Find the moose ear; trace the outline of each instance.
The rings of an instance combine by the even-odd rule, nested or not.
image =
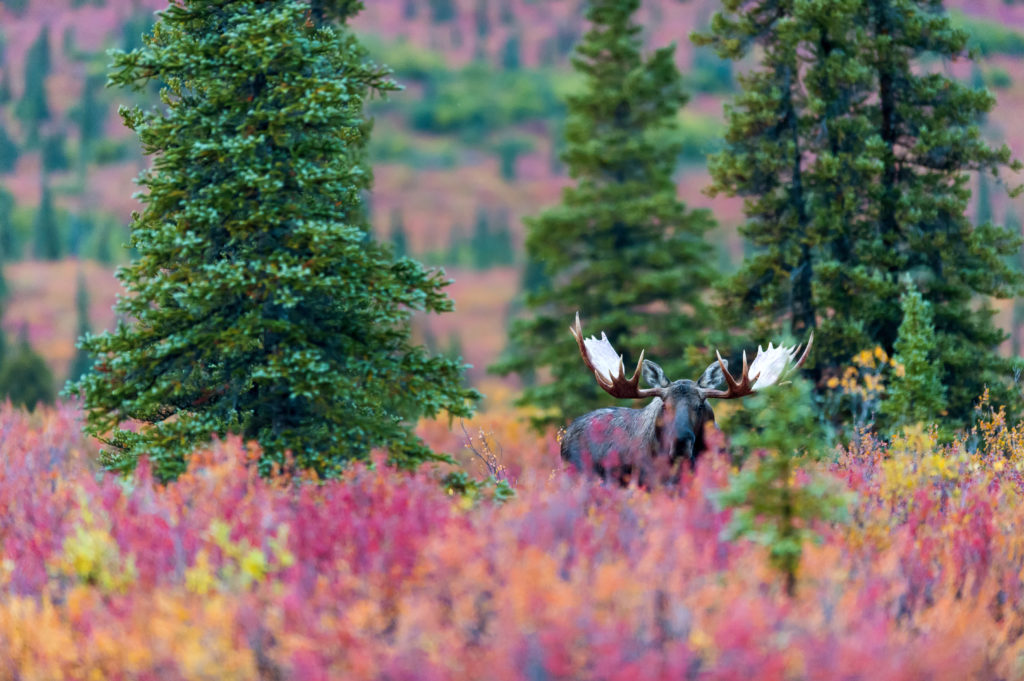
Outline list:
[[[709,365],[701,377],[698,381],[698,387],[705,389],[709,389],[713,388],[721,383],[725,380],[722,368],[717,360]],[[728,369],[728,361],[723,358],[722,362]]]
[[[653,361],[645,359],[643,363],[642,374],[646,383],[653,388],[660,387],[667,387],[670,383],[661,367]]]

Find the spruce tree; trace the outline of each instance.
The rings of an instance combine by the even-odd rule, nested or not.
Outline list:
[[[40,203],[33,222],[33,255],[36,259],[53,261],[61,259],[63,255],[63,245],[57,216],[48,182],[44,177]]]
[[[113,83],[142,90],[155,78],[165,84],[160,109],[121,112],[155,161],[140,177],[145,209],[133,217],[130,242],[139,256],[118,275],[130,295],[119,300],[117,311],[134,322],[83,340],[82,346],[97,357],[93,371],[68,390],[85,392],[86,430],[108,443],[105,464],[127,470],[145,452],[163,481],[183,471],[187,453],[213,436],[236,432],[263,445],[260,472],[268,472],[290,452],[296,465],[330,476],[377,447],[386,447],[393,463],[409,466],[437,457],[411,431],[416,419],[446,410],[456,416],[469,415],[475,392],[461,387],[462,364],[430,353],[410,341],[409,320],[413,310],[450,311],[443,275],[406,258],[395,259],[390,248],[370,239],[363,196],[373,180],[365,159],[370,126],[362,111],[369,94],[394,89],[386,70],[372,64],[344,20],[361,8],[359,1],[185,0],[166,9],[140,49],[114,55]],[[125,420],[141,424],[137,433],[119,428]]]
[[[0,174],[12,172],[15,169],[19,155],[19,150],[13,139],[9,136],[5,127],[0,122]]]
[[[90,75],[85,80],[81,99],[74,116],[79,128],[80,149],[79,158],[79,165],[82,169],[91,158],[94,145],[102,136],[106,111],[103,104],[100,100],[99,93],[105,85],[105,77],[101,75]]]
[[[0,263],[12,261],[18,257],[18,250],[13,221],[13,212],[15,204],[14,196],[0,185]]]
[[[908,281],[900,303],[903,317],[895,344],[895,354],[893,358],[898,368],[897,374],[891,382],[882,410],[890,430],[916,424],[935,424],[946,407],[945,389],[940,380],[940,366],[934,360],[936,345],[935,329],[932,323],[931,305],[924,300],[914,284]]]
[[[943,384],[950,385],[949,413],[955,424],[967,423],[975,399],[989,384],[997,401],[1012,401],[1012,365],[995,353],[1004,336],[991,322],[992,311],[981,296],[1007,297],[1019,288],[1023,278],[1005,259],[1017,249],[1018,238],[999,226],[972,223],[967,217],[970,175],[1019,168],[1006,147],[992,150],[981,137],[978,121],[994,106],[994,97],[921,65],[921,57],[958,58],[965,54],[967,34],[953,28],[940,0],[784,0],[725,0],[709,34],[695,39],[715,46],[721,56],[739,59],[759,46],[760,66],[738,79],[743,91],[728,109],[727,148],[712,160],[713,191],[744,197],[748,221],[743,231],[755,251],[724,289],[723,308],[731,322],[750,320],[759,335],[775,334],[785,319],[799,338],[817,326],[812,370],[844,366],[857,351],[879,345],[892,354],[901,315],[898,302],[902,274],[913,271],[924,298],[932,304]]]
[[[17,348],[7,356],[0,370],[0,399],[9,399],[13,405],[33,410],[38,404],[54,404],[55,396],[54,377],[44,359],[32,349],[28,339],[27,329],[23,329]]]
[[[712,320],[704,296],[714,276],[709,247],[703,235],[713,224],[707,211],[691,211],[678,199],[673,176],[680,145],[664,142],[665,132],[673,127],[678,109],[687,101],[670,46],[642,56],[641,29],[633,19],[640,0],[593,0],[586,9],[590,27],[577,49],[572,64],[585,77],[584,91],[568,98],[567,147],[563,157],[576,184],[564,191],[561,204],[528,221],[527,262],[542,263],[544,277],[531,276],[538,288],[526,296],[526,318],[513,323],[510,346],[495,371],[528,376],[534,369],[549,370],[552,381],[526,388],[519,403],[537,405],[545,411],[534,420],[535,425],[559,424],[592,408],[613,402],[581,364],[567,327],[578,309],[590,330],[605,331],[617,346],[655,358],[672,378],[696,377],[702,367],[687,359],[687,349],[703,341]]]
[[[26,142],[30,146],[34,146],[38,143],[39,125],[50,116],[45,87],[45,83],[51,67],[49,28],[44,26],[36,40],[30,47],[25,57],[24,78],[24,87],[22,96],[15,106],[15,114],[22,121]]]

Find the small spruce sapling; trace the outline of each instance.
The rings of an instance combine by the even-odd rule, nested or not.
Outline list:
[[[935,360],[937,339],[932,320],[931,305],[926,301],[913,283],[907,278],[905,291],[901,297],[901,306],[903,317],[894,346],[897,370],[888,395],[882,406],[882,413],[888,420],[888,430],[892,433],[910,425],[935,423],[946,411],[946,387],[941,383],[940,366]]]
[[[804,542],[817,538],[812,525],[817,521],[836,521],[844,518],[847,500],[830,481],[807,471],[808,480],[799,480],[802,466],[815,460],[825,449],[824,437],[812,402],[810,383],[797,378],[793,384],[780,386],[767,395],[760,394],[750,399],[746,407],[754,416],[754,429],[735,435],[734,441],[747,452],[759,450],[765,454],[758,462],[749,461],[731,480],[728,487],[717,496],[722,507],[735,509],[727,533],[731,539],[746,537],[764,545],[768,549],[770,563],[783,574],[786,594],[795,595]]]

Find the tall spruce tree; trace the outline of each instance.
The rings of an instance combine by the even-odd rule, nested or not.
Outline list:
[[[539,426],[560,422],[611,402],[580,363],[568,327],[576,310],[580,310],[588,330],[606,332],[615,343],[636,353],[643,347],[674,378],[696,375],[699,367],[687,358],[686,348],[703,341],[711,319],[704,297],[714,275],[704,234],[713,224],[707,211],[691,211],[678,199],[673,176],[680,145],[663,143],[665,130],[672,129],[678,109],[687,101],[670,46],[645,57],[642,53],[641,28],[633,21],[640,0],[592,0],[586,9],[590,28],[577,48],[572,64],[585,78],[584,91],[568,98],[567,147],[563,157],[576,184],[563,192],[562,204],[528,221],[527,262],[539,263],[545,271],[526,298],[527,318],[513,323],[510,347],[494,371],[528,376],[536,369],[549,371],[552,381],[527,387],[520,402],[539,406],[546,411],[533,422]]]
[[[15,106],[15,113],[22,122],[27,145],[35,146],[38,141],[40,123],[50,117],[45,87],[45,83],[51,67],[49,28],[44,26],[36,40],[30,47],[25,57],[24,76],[24,86],[22,96]]]
[[[142,452],[150,456],[160,480],[173,478],[185,469],[185,455],[215,434],[238,433],[263,445],[260,472],[267,472],[290,451],[297,465],[333,476],[350,460],[367,456],[374,447],[386,447],[394,463],[410,466],[437,457],[411,431],[416,419],[446,410],[457,417],[470,414],[476,393],[461,386],[462,363],[431,354],[410,341],[409,320],[412,310],[450,311],[445,278],[369,238],[362,195],[373,182],[365,157],[370,126],[362,111],[369,94],[395,88],[386,70],[373,64],[344,21],[363,6],[351,0],[185,0],[166,9],[140,49],[114,55],[113,83],[140,89],[156,78],[166,84],[160,110],[124,110],[121,115],[155,159],[153,169],[141,174],[145,210],[133,217],[131,242],[139,257],[118,275],[131,295],[121,299],[116,310],[133,320],[81,344],[97,357],[94,370],[68,389],[84,393],[88,432],[107,442],[106,465],[128,470]],[[142,424],[137,433],[119,427],[127,419]]]
[[[61,259],[63,252],[63,245],[57,216],[48,182],[44,176],[40,204],[32,224],[33,236],[33,255],[36,259],[53,261]]]
[[[750,318],[759,334],[774,332],[786,319],[798,336],[815,326],[814,370],[845,365],[858,350],[880,345],[891,355],[901,317],[899,301],[901,275],[912,271],[924,298],[932,304],[943,383],[950,385],[949,416],[958,425],[969,420],[972,402],[988,384],[1001,401],[1012,400],[1010,364],[994,352],[1004,335],[991,324],[992,311],[978,296],[1006,297],[1018,289],[1023,279],[1004,257],[1017,249],[1017,237],[997,226],[972,224],[965,215],[971,196],[967,187],[972,173],[1019,167],[1006,148],[991,149],[981,137],[978,122],[994,105],[993,97],[922,65],[922,57],[953,59],[965,55],[967,34],[953,28],[940,0],[725,0],[709,34],[694,39],[713,44],[722,56],[738,59],[760,46],[761,65],[739,79],[743,91],[728,109],[727,148],[712,160],[713,191],[744,197],[748,220],[744,233],[756,251],[724,289],[723,308],[735,322]]]

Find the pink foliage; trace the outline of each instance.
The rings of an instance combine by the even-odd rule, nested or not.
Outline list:
[[[538,464],[525,468],[512,502],[468,504],[447,495],[438,481],[441,471],[400,472],[381,466],[354,466],[346,479],[324,483],[260,479],[249,465],[255,452],[233,439],[197,454],[192,471],[171,487],[158,486],[145,465],[128,481],[98,472],[91,463],[96,451],[78,435],[77,413],[66,407],[29,416],[6,407],[0,414],[0,625],[0,678],[280,679],[597,679],[618,680],[967,679],[1022,678],[1024,511],[1016,501],[1022,492],[1017,469],[962,465],[955,473],[904,480],[894,473],[891,455],[877,447],[847,452],[827,471],[858,495],[849,525],[821,528],[822,543],[806,547],[797,596],[788,598],[759,545],[723,538],[730,516],[712,501],[728,480],[730,465],[716,447],[676,489],[652,492],[606,486]]]

